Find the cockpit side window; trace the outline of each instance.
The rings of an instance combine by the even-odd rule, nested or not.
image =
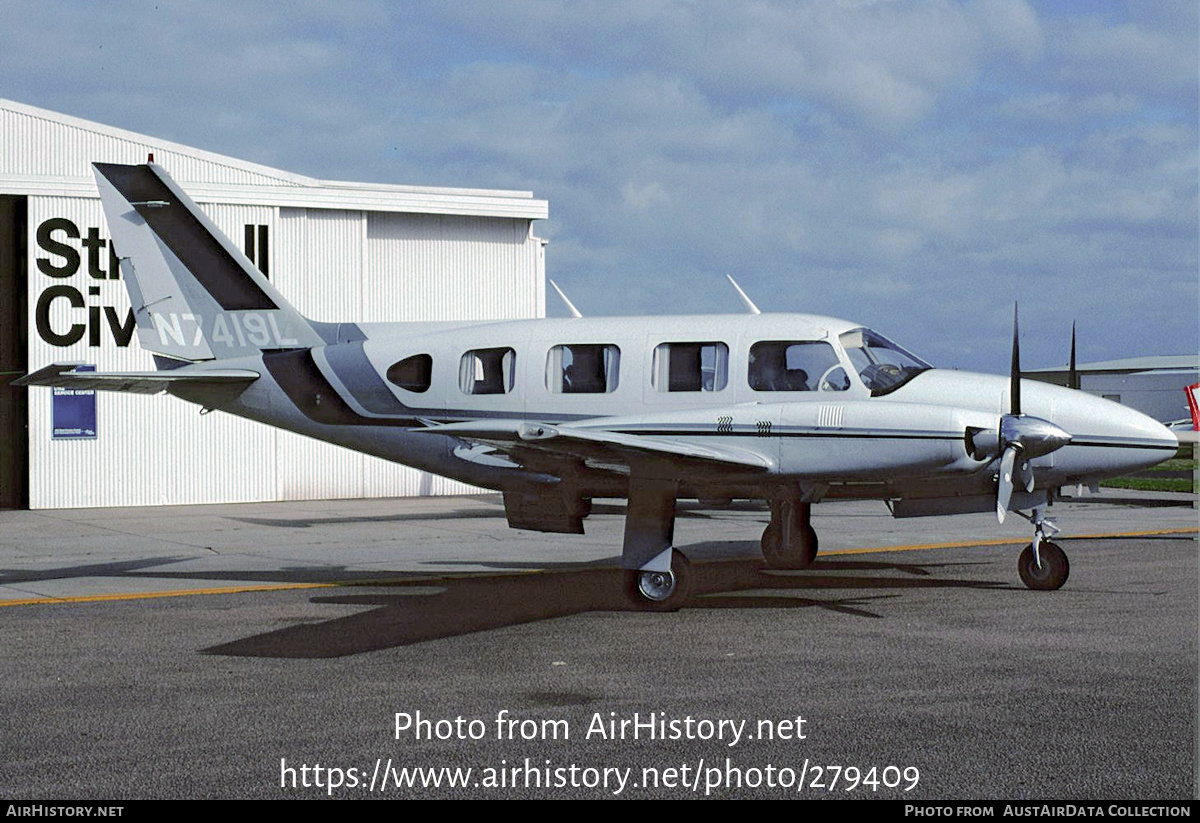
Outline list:
[[[689,343],[664,343],[655,348],[651,382],[659,392],[710,392],[725,389],[728,377],[728,347],[725,343],[715,342]]]
[[[872,396],[881,396],[896,390],[922,372],[934,367],[870,329],[861,328],[846,332],[838,337],[845,349],[848,357],[865,385],[871,392]]]
[[[619,347],[611,344],[565,344],[552,347],[548,353],[546,369],[546,386],[552,394],[597,394],[614,392],[618,384],[620,355]]]
[[[511,348],[503,348],[479,349],[466,352],[460,362],[460,388],[466,394],[480,395],[485,394],[503,394],[511,391],[514,384],[515,351]]]
[[[786,341],[762,341],[751,346],[748,376],[749,386],[756,391],[842,391],[849,388],[849,379],[832,346],[828,342]]]

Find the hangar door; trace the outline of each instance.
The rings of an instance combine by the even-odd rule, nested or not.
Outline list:
[[[27,371],[26,323],[27,237],[27,199],[22,197],[0,195],[0,508],[28,508],[28,443],[26,389],[11,386],[9,382]]]

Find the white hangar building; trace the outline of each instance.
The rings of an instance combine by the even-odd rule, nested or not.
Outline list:
[[[1078,388],[1089,393],[1127,405],[1164,423],[1187,419],[1190,415],[1186,392],[1186,387],[1200,382],[1200,355],[1160,355],[1081,364],[1077,365]],[[1069,385],[1069,370],[1062,368],[1045,368],[1022,373],[1031,378],[1064,386]]]
[[[10,387],[11,378],[54,362],[85,362],[103,370],[153,370],[152,357],[138,346],[129,302],[110,243],[90,164],[94,161],[134,164],[153,156],[303,314],[320,321],[485,320],[544,316],[544,244],[533,232],[533,221],[548,217],[548,204],[528,192],[439,188],[322,181],[0,99],[0,508],[89,507],[419,495],[463,492],[470,487],[221,413],[198,417],[198,407],[168,396],[149,397],[103,392],[77,397],[59,389]]]

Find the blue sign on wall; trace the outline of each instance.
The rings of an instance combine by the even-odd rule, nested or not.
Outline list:
[[[78,389],[55,387],[53,390],[52,439],[95,439],[97,435],[96,416],[96,392],[92,389]],[[76,371],[95,371],[95,365],[78,365]]]

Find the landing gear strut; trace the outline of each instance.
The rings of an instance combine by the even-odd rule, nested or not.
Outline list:
[[[657,611],[671,611],[679,609],[686,599],[690,582],[688,558],[672,547],[676,497],[679,485],[672,479],[634,474],[630,480],[622,559],[626,595],[636,608]]]
[[[761,541],[762,552],[768,566],[777,569],[801,569],[809,567],[815,560],[818,550],[818,537],[811,524],[811,504],[792,500],[770,501],[771,520],[763,533]]]
[[[1036,590],[1055,590],[1061,588],[1068,579],[1070,569],[1068,558],[1060,546],[1047,539],[1060,531],[1053,521],[1045,517],[1046,503],[1033,508],[1031,516],[1019,513],[1034,525],[1035,531],[1032,543],[1023,550],[1018,561],[1018,570],[1021,580],[1028,588]]]

